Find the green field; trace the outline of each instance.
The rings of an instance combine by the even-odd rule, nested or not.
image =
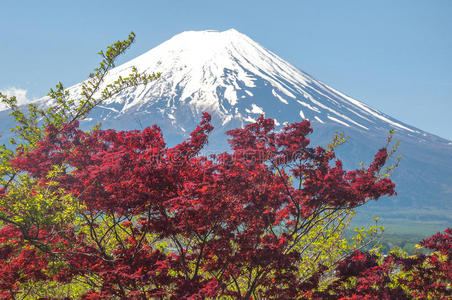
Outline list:
[[[379,216],[378,224],[384,226],[385,229],[379,241],[382,245],[383,253],[395,247],[399,247],[411,254],[417,251],[414,246],[424,239],[439,231],[443,231],[447,228],[452,226],[452,218],[445,214],[445,212],[440,210],[404,210],[403,214],[396,210],[392,211],[388,210],[380,210],[376,209],[371,212],[369,210],[359,211],[354,218],[351,225],[351,230],[356,227],[370,226],[375,224],[374,217]]]

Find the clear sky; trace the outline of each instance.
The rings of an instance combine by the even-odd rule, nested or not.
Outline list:
[[[31,99],[42,96],[60,80],[66,87],[85,79],[98,62],[97,51],[116,40],[125,38],[131,30],[138,36],[135,45],[121,60],[123,62],[145,52],[182,31],[212,29],[221,30],[235,28],[299,68],[327,84],[400,120],[424,130],[452,140],[452,0],[378,0],[373,1],[357,0],[268,1],[242,0],[217,1],[213,0],[119,1],[110,0],[106,1],[42,1],[2,0],[0,4],[0,91],[15,92],[19,97]]]

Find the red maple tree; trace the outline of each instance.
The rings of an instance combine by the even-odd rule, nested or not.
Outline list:
[[[63,284],[81,282],[80,298],[181,299],[200,299],[226,297],[237,299],[279,299],[316,298],[371,299],[390,297],[392,292],[409,297],[409,293],[401,288],[388,289],[390,277],[396,263],[407,270],[415,267],[419,275],[400,283],[422,296],[440,286],[446,294],[448,286],[437,282],[450,282],[450,235],[433,237],[424,243],[429,247],[437,247],[443,256],[420,256],[415,259],[387,258],[381,263],[372,254],[357,252],[337,263],[337,269],[320,266],[311,276],[300,276],[299,267],[303,264],[305,248],[296,247],[301,239],[314,228],[319,217],[362,205],[371,200],[394,194],[394,182],[378,175],[388,156],[387,148],[380,149],[369,167],[346,172],[332,149],[312,148],[307,137],[312,131],[308,121],[287,125],[280,132],[275,131],[273,120],[260,117],[257,122],[228,132],[232,151],[205,157],[200,154],[212,128],[209,114],[204,114],[201,122],[186,141],[173,147],[166,146],[160,130],[157,126],[138,131],[95,130],[88,133],[79,129],[77,121],[59,127],[49,126],[44,138],[33,151],[20,151],[12,161],[14,168],[27,175],[34,184],[28,192],[33,195],[44,189],[58,200],[69,194],[74,204],[71,217],[51,218],[47,223],[32,219],[25,223],[15,219],[7,206],[0,208],[6,214],[4,226],[0,230],[0,286],[6,299],[24,292],[24,285],[30,281],[55,282]],[[57,205],[44,216],[67,215],[67,206]],[[320,285],[321,279],[328,274],[336,278],[325,291]],[[422,272],[426,260],[441,270],[428,269],[433,275]],[[0,196],[5,200],[15,195],[11,189],[3,189]],[[358,278],[357,289],[345,284],[351,277]],[[425,281],[432,276],[439,276],[426,287]]]

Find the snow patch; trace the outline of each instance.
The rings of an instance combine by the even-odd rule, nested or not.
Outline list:
[[[348,121],[358,126],[367,130],[368,130],[368,128],[361,124],[344,115],[325,105],[313,99],[312,98],[313,103],[323,108]],[[329,119],[329,116],[328,117]],[[348,127],[348,124],[347,125]]]
[[[302,110],[301,111],[300,109],[299,114],[302,119],[306,119],[304,114]]]
[[[245,119],[244,117],[244,121],[251,123],[255,123],[256,121],[257,120],[249,116],[248,115]]]
[[[353,113],[359,117],[373,123],[375,123],[357,112],[347,107],[346,109]]]
[[[252,108],[251,110],[249,109],[245,109],[245,111],[249,113],[258,114],[260,115],[265,114],[264,110],[260,107],[255,104],[252,104]]]
[[[232,115],[227,115],[223,121],[222,122],[222,126],[226,125],[226,124],[232,120]]]
[[[313,117],[318,121],[323,124],[324,124],[326,123],[317,116]]]
[[[338,119],[330,116],[331,115],[326,116],[331,120],[341,124],[345,126],[350,127],[350,125],[345,122]]]
[[[231,106],[233,106],[237,104],[238,100],[237,94],[235,90],[234,91],[234,86],[230,85],[227,85],[224,94],[225,99],[229,102]]]
[[[119,110],[115,109],[116,108],[105,106],[99,105],[96,107],[105,109],[110,110],[116,113],[119,113]]]
[[[299,100],[296,101],[303,106],[308,108],[309,109],[318,113],[321,113],[319,109],[316,107],[314,107],[309,104]]]
[[[283,98],[278,94],[276,93],[274,89],[272,89],[272,94],[276,97],[282,102],[285,104],[289,104],[288,101]]]

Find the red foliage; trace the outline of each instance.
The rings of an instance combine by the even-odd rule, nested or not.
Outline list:
[[[452,280],[451,250],[452,242],[452,231],[449,227],[444,233],[438,233],[420,243],[428,249],[437,250],[429,255],[420,254],[406,258],[400,257],[393,254],[386,257],[381,261],[374,255],[357,251],[338,264],[336,270],[337,280],[328,286],[325,291],[312,293],[312,290],[306,290],[304,294],[310,294],[312,298],[325,299],[430,299],[451,299],[452,295],[450,284]],[[393,278],[402,272],[408,275],[395,280]],[[354,279],[355,284],[350,285],[350,279]]]
[[[43,271],[47,266],[48,255],[46,254],[41,255],[36,249],[24,242],[22,234],[18,229],[7,225],[0,229],[0,298],[7,299],[13,298],[18,291],[18,285],[29,280],[47,280],[48,278]]]
[[[204,114],[202,121],[186,141],[172,148],[167,148],[160,131],[156,126],[139,131],[98,130],[88,133],[78,129],[78,123],[74,122],[59,129],[52,127],[47,128],[46,137],[33,152],[18,154],[12,163],[16,168],[31,175],[42,183],[49,181],[47,175],[54,165],[65,166],[66,172],[54,180],[59,184],[54,188],[62,188],[73,195],[86,209],[82,212],[92,236],[73,227],[64,228],[61,235],[40,241],[48,244],[48,248],[40,250],[40,258],[36,257],[37,251],[13,245],[9,226],[1,230],[0,267],[6,270],[0,274],[1,286],[13,288],[23,278],[69,282],[76,276],[97,275],[102,284],[85,295],[85,300],[113,296],[130,298],[168,296],[174,299],[201,299],[223,294],[248,300],[259,286],[266,298],[290,299],[299,295],[313,293],[321,275],[317,274],[308,280],[299,278],[295,265],[301,254],[297,249],[289,249],[290,242],[301,236],[306,225],[303,220],[327,206],[334,209],[353,208],[384,195],[394,195],[394,185],[391,180],[380,178],[377,174],[387,160],[386,148],[380,149],[368,169],[344,171],[340,161],[333,162],[335,154],[322,148],[311,148],[307,136],[312,130],[308,121],[288,125],[280,132],[275,132],[273,120],[260,117],[256,123],[229,132],[232,152],[204,157],[199,154],[212,128],[209,114]],[[358,295],[369,293],[370,297],[387,294],[374,294],[373,284],[387,284],[387,267],[376,264],[376,258],[364,253],[356,253],[338,265],[339,282],[354,275],[360,277]],[[104,248],[102,238],[93,234],[97,221],[106,216],[112,216],[117,222],[110,229],[127,228],[127,236],[114,236],[115,247],[110,251]],[[53,278],[46,278],[38,270],[44,269],[58,248],[58,259],[66,263]],[[255,270],[247,289],[239,288],[235,279],[243,274],[244,270]],[[441,236],[425,242],[430,247],[442,247],[444,243]],[[155,245],[149,234],[159,241],[165,241],[169,244],[164,251]],[[18,236],[17,240],[24,246],[34,241]],[[348,291],[336,291],[337,284],[330,289],[345,297]],[[291,184],[289,173],[293,175],[298,186]],[[18,277],[17,269],[27,263]],[[450,248],[437,250],[450,252]]]

